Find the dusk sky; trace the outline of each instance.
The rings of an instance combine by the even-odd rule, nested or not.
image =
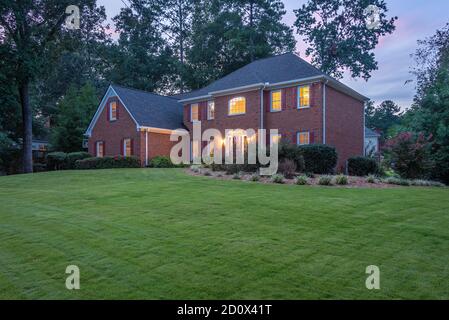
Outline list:
[[[437,29],[441,29],[449,20],[449,0],[386,0],[389,11],[389,16],[398,16],[394,33],[381,39],[375,53],[379,66],[378,70],[373,72],[370,79],[367,83],[362,79],[353,79],[346,77],[341,81],[378,103],[388,99],[395,101],[403,108],[410,107],[415,90],[414,82],[405,85],[406,81],[413,78],[410,74],[410,68],[413,64],[413,60],[410,56],[417,47],[417,40],[433,35]],[[299,8],[307,0],[284,0],[287,13],[284,18],[285,23],[292,27],[295,18],[293,10]],[[97,4],[105,6],[109,19],[117,14],[121,8],[125,6],[121,0],[99,0]],[[297,50],[302,58],[308,60],[304,52],[307,45],[297,36]]]

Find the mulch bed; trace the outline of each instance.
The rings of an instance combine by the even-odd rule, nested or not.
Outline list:
[[[396,188],[400,186],[383,183],[382,182],[370,183],[366,182],[366,178],[364,177],[348,176],[348,185],[338,185],[334,183],[332,186],[325,186],[328,187],[351,188]],[[195,172],[189,168],[185,170],[189,175],[196,176],[201,176],[215,179],[224,180],[236,180],[232,178],[235,175],[228,175],[224,172],[218,171],[213,171],[207,168],[201,168],[199,172]],[[250,180],[253,174],[249,173],[242,173],[240,176],[240,180],[254,183],[275,184],[271,181],[271,177],[260,176],[260,180],[255,182]],[[308,186],[323,186],[318,184],[319,179],[321,175],[315,175],[315,178],[308,178]],[[284,179],[284,184],[291,185],[295,184],[295,179]]]

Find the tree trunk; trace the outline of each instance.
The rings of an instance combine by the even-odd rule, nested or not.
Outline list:
[[[249,20],[250,32],[249,37],[250,61],[253,62],[254,60],[254,42],[253,35],[254,29],[253,31],[254,26],[253,21],[253,7],[254,5],[252,1],[251,0],[250,7],[250,13]]]
[[[22,109],[23,131],[23,173],[33,173],[32,148],[32,112],[29,101],[29,81],[25,80],[19,84],[19,88],[20,100]]]
[[[179,20],[180,26],[179,24],[180,32],[180,60],[181,64],[182,72],[184,72],[184,30],[183,25],[184,21],[183,20],[184,18],[183,13],[183,9],[181,1],[178,2],[179,16]],[[181,75],[180,92],[182,93],[184,92],[184,88],[183,75]]]

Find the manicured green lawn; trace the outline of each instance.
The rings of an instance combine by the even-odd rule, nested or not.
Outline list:
[[[335,299],[396,299],[449,299],[449,189],[408,188],[386,189],[350,189],[330,187],[305,187],[281,185],[268,185],[237,181],[219,181],[204,177],[192,177],[177,169],[125,169],[121,170],[73,171],[4,177],[0,177],[0,299],[107,298],[180,299]],[[65,288],[65,267],[74,264],[81,270],[81,290],[71,292]],[[365,267],[376,264],[381,270],[381,290],[368,291],[365,286]]]

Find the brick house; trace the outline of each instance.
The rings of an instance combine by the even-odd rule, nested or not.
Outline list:
[[[350,157],[364,154],[364,103],[367,98],[333,78],[325,74],[294,54],[288,53],[253,62],[214,82],[204,88],[187,93],[166,97],[113,85],[109,89],[98,109],[86,133],[89,138],[89,152],[97,156],[121,154],[139,156],[143,164],[156,155],[169,155],[172,144],[169,140],[169,133],[178,128],[186,128],[191,132],[193,122],[201,121],[202,131],[211,128],[218,129],[225,137],[225,129],[278,129],[280,136],[274,137],[266,137],[268,141],[275,139],[284,139],[297,144],[327,144],[335,147],[339,156],[337,170],[344,170],[346,160]]]

